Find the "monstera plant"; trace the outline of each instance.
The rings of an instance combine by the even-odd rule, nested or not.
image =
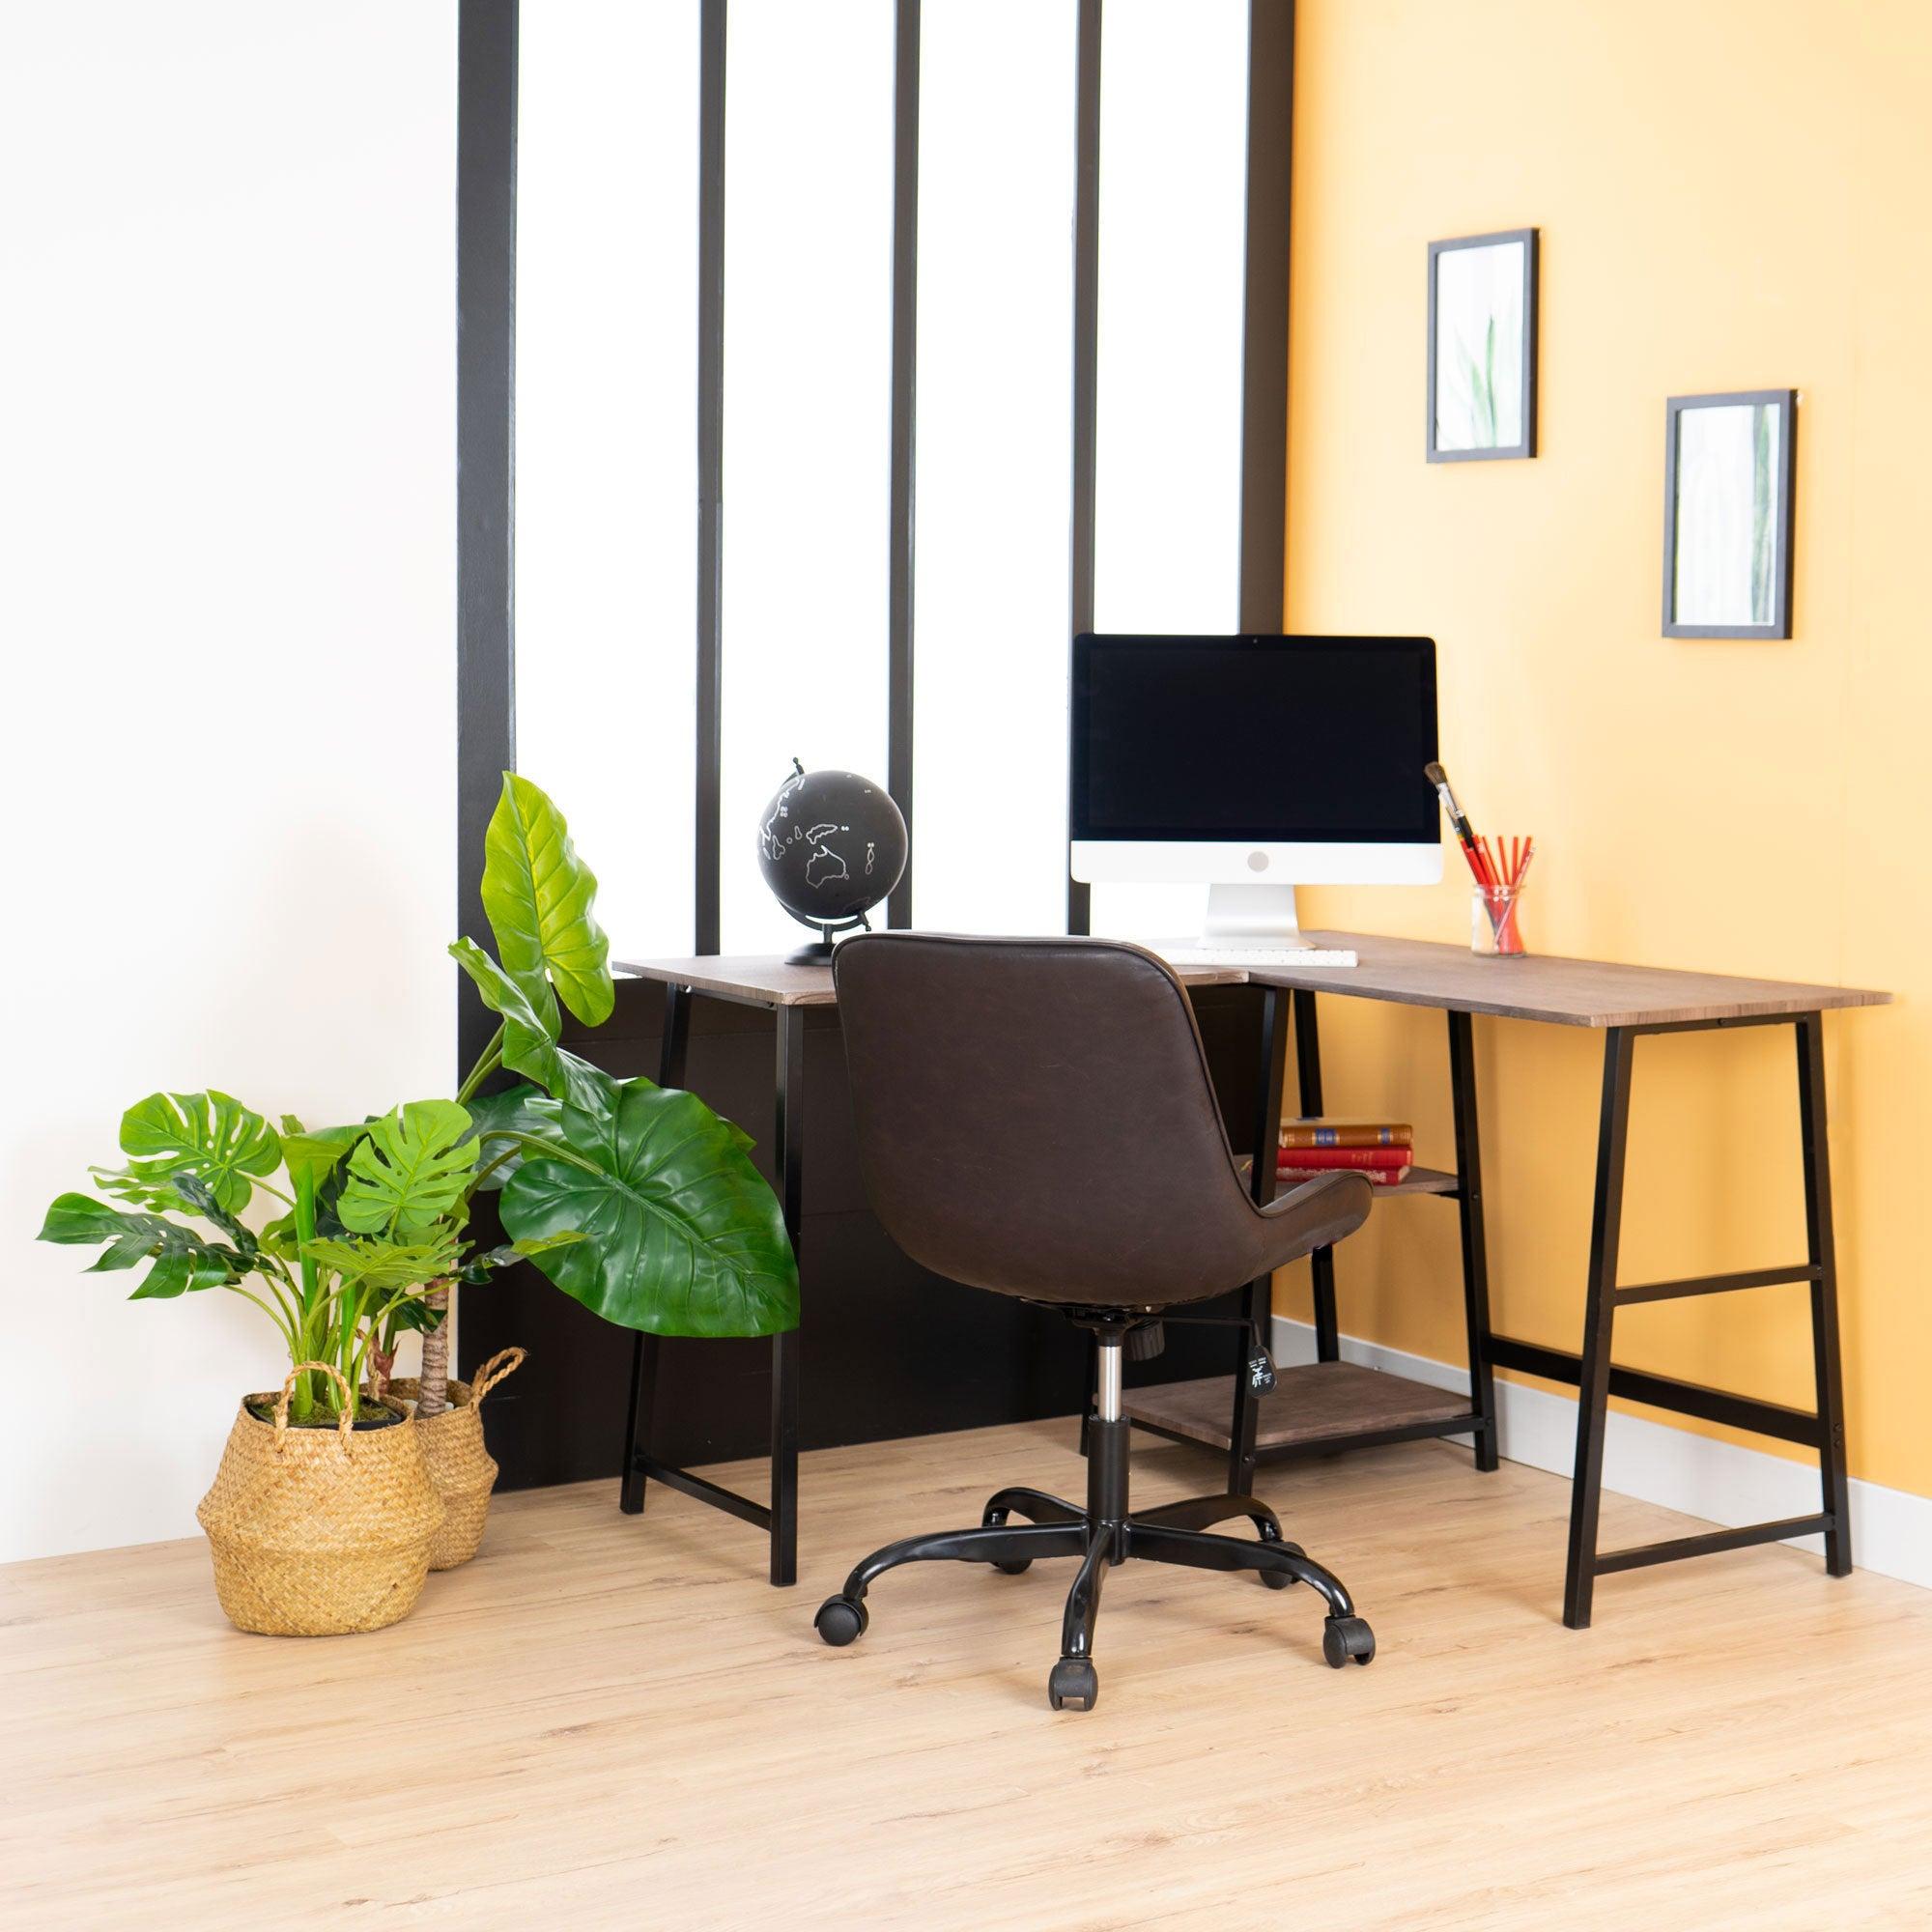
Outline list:
[[[466,1238],[469,1200],[486,1174],[468,1112],[447,1100],[414,1101],[358,1125],[310,1132],[289,1115],[278,1130],[226,1093],[213,1091],[153,1094],[128,1110],[120,1130],[126,1167],[93,1170],[99,1190],[124,1206],[71,1192],[53,1202],[39,1237],[53,1242],[103,1247],[90,1272],[148,1266],[130,1298],[162,1299],[214,1287],[232,1291],[261,1309],[278,1326],[292,1364],[327,1364],[343,1378],[339,1385],[321,1368],[306,1369],[292,1391],[293,1419],[308,1420],[320,1401],[333,1416],[337,1388],[358,1389],[398,1331],[436,1325],[430,1298],[454,1279],[480,1282],[508,1262],[576,1237],[562,1233],[482,1250]],[[283,1209],[255,1228],[242,1218],[258,1193]]]
[[[563,1011],[593,1027],[613,1010],[607,939],[592,915],[596,880],[575,852],[562,814],[534,783],[507,773],[488,835],[481,898],[497,952],[461,937],[449,949],[501,1024],[453,1099],[417,1099],[357,1123],[311,1130],[285,1115],[278,1129],[225,1093],[155,1094],[127,1111],[120,1132],[126,1166],[94,1172],[104,1200],[71,1192],[52,1203],[40,1238],[103,1248],[91,1272],[147,1268],[131,1298],[168,1298],[216,1287],[242,1294],[277,1323],[293,1364],[327,1363],[351,1391],[383,1379],[403,1331],[424,1331],[420,1415],[441,1406],[450,1293],[518,1260],[530,1259],[560,1288],[612,1322],[663,1334],[756,1337],[797,1324],[797,1270],[778,1202],[750,1159],[751,1140],[691,1094],[607,1074],[559,1044]],[[332,1375],[311,1368],[296,1380],[292,1420],[330,1419],[342,1403]],[[470,1236],[470,1209],[478,1190],[497,1190],[506,1241],[482,1244]],[[243,1218],[259,1194],[280,1209],[252,1224]]]

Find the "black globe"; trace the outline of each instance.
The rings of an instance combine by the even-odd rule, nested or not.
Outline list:
[[[847,925],[884,899],[897,883],[908,860],[908,835],[900,810],[884,788],[856,774],[838,770],[806,772],[801,768],[780,787],[764,810],[759,837],[759,861],[766,883],[781,905],[802,923],[822,928]]]

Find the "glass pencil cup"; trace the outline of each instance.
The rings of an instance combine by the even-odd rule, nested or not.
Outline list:
[[[1471,890],[1471,951],[1478,955],[1495,957],[1523,956],[1524,950],[1520,925],[1520,885],[1499,884],[1492,886],[1478,885]]]

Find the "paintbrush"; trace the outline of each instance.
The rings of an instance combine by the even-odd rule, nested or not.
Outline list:
[[[1492,886],[1498,882],[1488,866],[1468,819],[1457,800],[1443,766],[1438,762],[1432,762],[1424,766],[1424,777],[1436,790],[1473,876],[1479,885]]]

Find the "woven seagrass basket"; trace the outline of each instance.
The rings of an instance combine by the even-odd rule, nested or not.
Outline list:
[[[431,1548],[444,1512],[426,1466],[414,1423],[407,1417],[390,1427],[356,1433],[346,1380],[329,1364],[309,1362],[292,1371],[274,1404],[273,1425],[256,1418],[243,1399],[213,1484],[196,1511],[212,1548],[217,1598],[230,1620],[243,1631],[279,1635],[320,1635],[370,1631],[397,1622],[415,1605],[427,1576]],[[306,1369],[323,1369],[337,1382],[344,1407],[341,1425],[333,1430],[289,1428],[288,1406],[296,1378]]]
[[[432,1547],[430,1568],[439,1572],[458,1567],[474,1556],[484,1535],[497,1466],[487,1451],[480,1413],[483,1397],[523,1364],[527,1351],[512,1347],[492,1357],[478,1372],[473,1385],[455,1379],[446,1384],[451,1406],[430,1418],[416,1417],[414,1425],[432,1480],[447,1512]],[[398,1378],[388,1384],[389,1395],[413,1406],[420,1391],[416,1378]]]

